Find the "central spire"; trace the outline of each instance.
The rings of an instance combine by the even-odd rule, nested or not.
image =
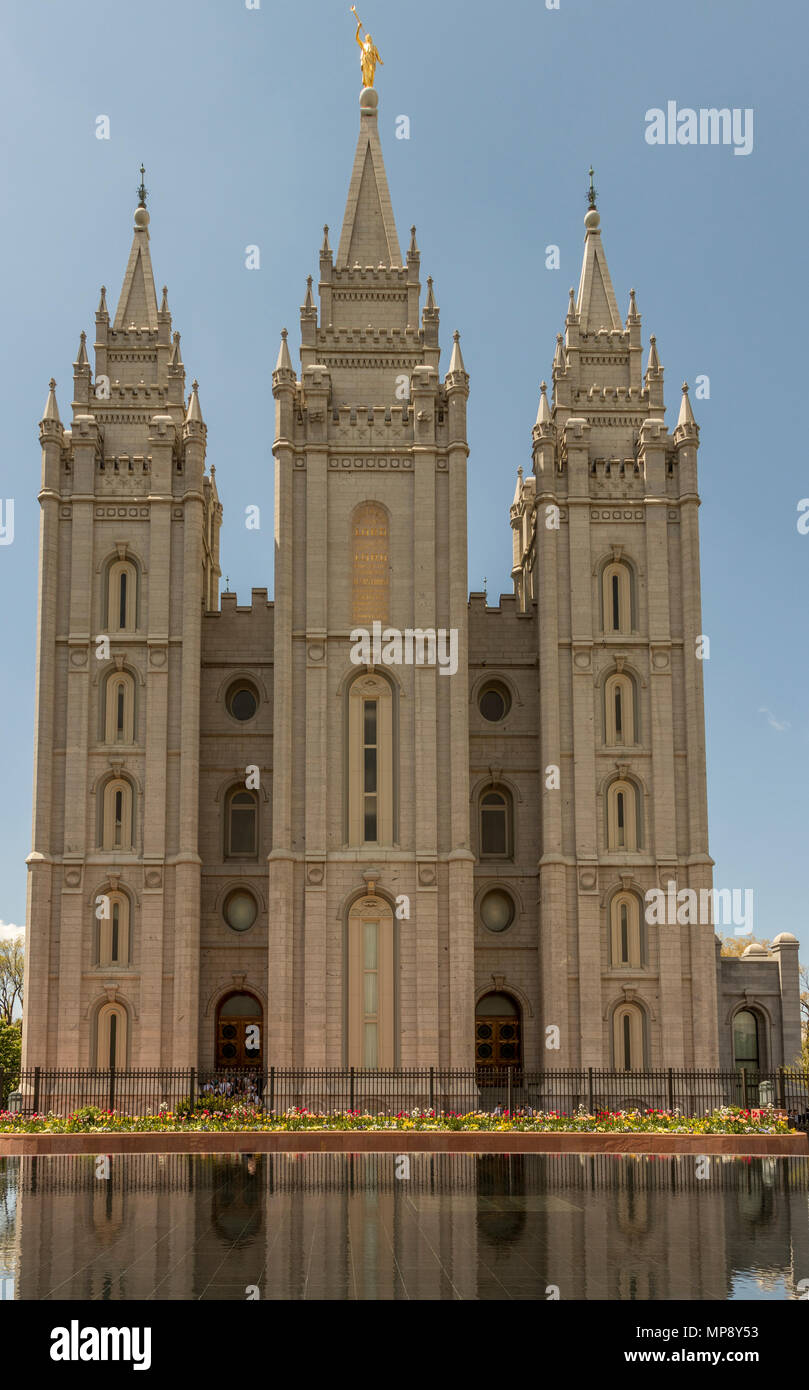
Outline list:
[[[601,328],[620,331],[623,327],[601,239],[600,216],[596,206],[596,191],[593,180],[594,172],[592,166],[589,171],[588,210],[584,219],[586,231],[584,255],[578,292],[575,305],[581,332],[596,332]]]
[[[378,92],[370,87],[364,87],[360,95],[360,129],[336,262],[337,269],[378,267],[381,262],[385,267],[402,265],[401,251],[388,186],[377,125]]]

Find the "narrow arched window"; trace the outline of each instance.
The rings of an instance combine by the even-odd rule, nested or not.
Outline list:
[[[395,739],[394,696],[392,688],[382,676],[363,674],[354,680],[348,692],[347,813],[349,843],[353,845],[392,844],[394,837],[395,809],[394,804]]]
[[[258,853],[258,801],[255,791],[243,789],[233,789],[228,795],[226,802],[226,832],[225,855],[230,858],[256,858]]]
[[[479,841],[481,858],[509,858],[512,854],[512,804],[510,794],[504,788],[489,788],[481,794],[479,804]]]
[[[637,719],[634,681],[628,674],[614,673],[607,678],[604,688],[604,717],[605,741],[608,745],[631,746],[637,742]]]
[[[131,784],[125,778],[113,778],[104,785],[102,802],[101,847],[106,850],[131,850],[133,845],[133,797]]]
[[[613,967],[633,967],[640,968],[644,963],[644,932],[639,900],[633,892],[620,892],[614,895],[610,903],[609,915],[610,929],[610,962]]]
[[[636,1005],[627,1003],[617,1006],[613,1016],[613,1047],[615,1068],[619,1070],[636,1070],[646,1067],[646,1056],[643,1015]]]
[[[134,715],[135,693],[134,680],[128,672],[114,671],[107,677],[105,689],[105,707],[104,730],[105,743],[134,744]]]
[[[107,625],[110,632],[131,631],[136,628],[137,614],[137,569],[131,561],[119,560],[110,565],[108,576],[107,609]]]
[[[632,783],[619,779],[611,783],[607,790],[607,846],[609,850],[637,850],[640,843],[640,826],[639,799],[637,789]]]
[[[126,1011],[120,1004],[106,1004],[99,1010],[96,1023],[96,1065],[101,1069],[125,1067],[127,1058],[127,1018]]]
[[[629,566],[621,561],[614,561],[605,565],[602,576],[602,628],[607,633],[630,633],[634,628],[633,612],[633,587],[632,574]]]
[[[102,895],[98,923],[97,952],[96,963],[103,966],[122,965],[129,965],[130,933],[130,900],[126,894],[117,890],[111,893]]]

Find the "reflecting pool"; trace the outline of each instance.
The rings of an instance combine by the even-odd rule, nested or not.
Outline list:
[[[297,1155],[160,1155],[0,1158],[0,1298],[125,1300],[270,1299],[559,1299],[660,1300],[794,1299],[806,1296],[809,1282],[809,1159],[549,1155],[305,1154]]]

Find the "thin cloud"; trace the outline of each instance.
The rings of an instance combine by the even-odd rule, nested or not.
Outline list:
[[[779,732],[783,732],[789,729],[791,725],[789,721],[780,721],[775,716],[767,707],[760,707],[759,712],[764,712],[767,716],[767,722],[772,728]]]
[[[19,926],[14,924],[6,923],[0,920],[0,939],[5,938],[12,938],[16,936],[23,936],[25,932],[24,926]]]

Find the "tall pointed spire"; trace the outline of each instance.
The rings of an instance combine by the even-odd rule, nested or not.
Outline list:
[[[682,394],[679,415],[676,428],[683,427],[696,427],[696,422],[690,402],[688,385],[685,381],[682,386]]]
[[[294,377],[294,373],[287,343],[288,331],[285,327],[281,333],[281,342],[275,368],[275,373],[282,371],[289,371]]]
[[[660,363],[656,345],[656,336],[651,334],[648,359],[646,370],[646,375],[660,371]]]
[[[540,387],[540,399],[538,411],[535,424],[538,426],[544,426],[550,423],[552,418],[547,395],[547,383],[543,380]]]
[[[42,419],[54,423],[60,423],[60,418],[55,393],[56,381],[51,377],[49,384],[49,390],[45,408]]]
[[[86,347],[86,334],[83,330],[80,335],[80,343],[78,355],[76,360],[74,366],[78,368],[89,366],[89,362]]]
[[[382,263],[386,266],[402,266],[402,256],[387,181],[377,126],[378,93],[372,88],[364,88],[360,96],[360,128],[336,263],[338,268],[377,266]]]
[[[448,375],[457,372],[467,375],[460,345],[460,334],[457,329],[453,334],[454,341],[452,353],[448,370]]]
[[[139,202],[134,215],[134,232],[132,245],[117,308],[113,327],[115,331],[125,330],[130,327],[158,329],[158,309],[154,278],[149,249],[149,228],[150,216],[146,207],[146,189],[143,180],[145,171],[141,165],[141,183],[138,189]]]
[[[192,382],[192,390],[189,399],[186,417],[186,423],[192,422],[199,423],[203,423],[203,419],[198,394],[198,383],[196,379]]]
[[[593,171],[591,167],[588,197],[588,210],[584,219],[586,231],[583,260],[576,304],[580,330],[585,333],[594,333],[601,329],[622,331],[622,325],[601,239],[600,218],[596,205],[596,192],[593,182]]]

